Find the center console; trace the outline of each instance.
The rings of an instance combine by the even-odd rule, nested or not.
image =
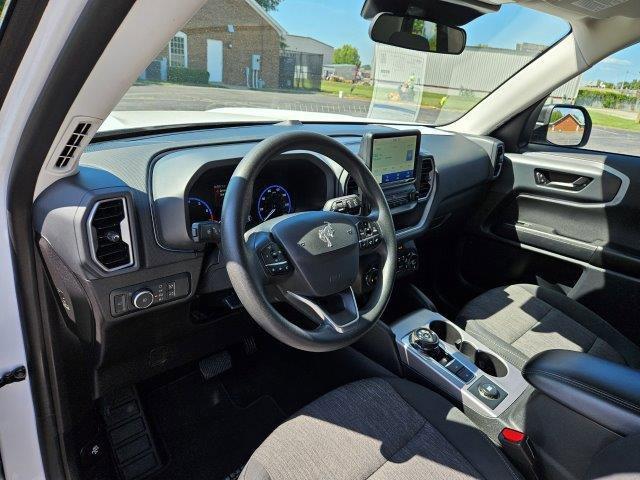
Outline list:
[[[485,417],[499,417],[524,392],[528,385],[520,371],[478,340],[471,336],[441,315],[426,309],[422,309],[405,316],[390,327],[396,339],[401,361],[408,367],[437,387],[459,401],[466,407]]]

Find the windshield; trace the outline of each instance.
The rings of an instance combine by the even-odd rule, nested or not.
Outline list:
[[[425,53],[373,43],[368,34],[370,22],[360,17],[361,1],[335,0],[209,0],[158,54],[126,94],[105,124],[103,130],[125,128],[141,123],[145,126],[168,124],[297,119],[303,120],[345,121],[345,116],[364,121],[391,121],[436,125],[450,123],[463,115],[516,72],[569,32],[569,25],[561,19],[513,4],[503,5],[498,12],[484,15],[463,26],[467,33],[467,48],[459,55]],[[565,85],[564,98],[575,98],[578,83]],[[177,114],[175,111],[208,113]]]

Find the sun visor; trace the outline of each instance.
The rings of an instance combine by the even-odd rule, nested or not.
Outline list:
[[[476,0],[366,0],[361,11],[361,16],[366,19],[371,19],[381,12],[388,12],[396,15],[417,17],[448,25],[461,26],[466,24],[484,14],[498,11],[501,6]]]

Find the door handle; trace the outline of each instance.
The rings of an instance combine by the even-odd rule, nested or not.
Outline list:
[[[576,178],[570,181],[551,180],[553,173],[562,177],[566,177],[568,175],[558,172],[553,172],[536,169],[534,173],[535,183],[538,185],[562,190],[577,191],[581,190],[587,186],[592,180],[592,178],[584,176],[576,176]]]
[[[582,176],[571,182],[565,182],[553,181],[549,182],[546,186],[554,188],[559,188],[573,190],[578,190],[585,187],[591,180],[587,177]]]

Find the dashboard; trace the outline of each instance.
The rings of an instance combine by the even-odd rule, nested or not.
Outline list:
[[[235,302],[223,255],[217,244],[194,241],[192,225],[219,221],[226,188],[237,164],[261,140],[286,131],[312,131],[330,136],[361,157],[379,178],[392,213],[399,247],[398,276],[417,270],[418,261],[414,241],[447,228],[447,219],[457,215],[464,217],[484,196],[489,184],[500,170],[499,141],[488,137],[470,137],[422,127],[419,134],[401,126],[334,124],[285,124],[237,126],[157,134],[95,142],[86,147],[77,172],[50,185],[34,202],[34,229],[38,233],[39,247],[70,329],[83,343],[94,346],[93,358],[100,359],[102,376],[97,385],[107,385],[124,370],[144,376],[166,350],[156,351],[159,343],[171,343],[190,335],[199,340],[202,335],[198,322],[210,322],[224,318],[240,306]],[[259,175],[246,206],[247,230],[267,219],[290,213],[322,209],[327,203],[339,209],[351,206],[359,194],[358,186],[340,164],[323,155],[304,150],[288,152],[272,160]],[[354,289],[364,294],[376,281],[376,253],[362,258],[361,271]],[[122,353],[141,352],[151,357],[138,361]],[[405,132],[403,140],[382,140],[374,153],[374,140],[401,136]],[[203,354],[211,350],[211,340],[202,339]],[[204,321],[195,313],[206,311]]]
[[[380,142],[382,149],[374,153],[372,140],[414,135],[405,128],[380,125],[322,123],[235,126],[156,134],[95,142],[86,147],[77,172],[52,184],[34,201],[34,225],[40,249],[68,327],[83,344],[92,346],[92,357],[99,362],[98,390],[125,380],[152,375],[160,365],[171,366],[173,350],[194,359],[209,353],[216,341],[215,330],[202,330],[202,324],[214,325],[239,309],[226,270],[226,263],[218,244],[194,241],[192,225],[219,221],[226,188],[237,164],[261,140],[286,131],[311,131],[331,136],[364,160],[380,180],[393,216],[398,244],[398,276],[417,270],[418,260],[414,241],[447,228],[447,218],[466,215],[485,195],[487,187],[500,170],[500,142],[488,137],[471,137],[421,127],[419,138]],[[272,160],[260,173],[247,201],[247,229],[275,216],[324,208],[328,201],[338,209],[352,206],[360,191],[347,172],[330,158],[308,151],[293,151]],[[354,289],[363,293],[376,282],[376,253],[361,258],[361,271]],[[188,349],[179,345],[185,338],[193,338]]]

